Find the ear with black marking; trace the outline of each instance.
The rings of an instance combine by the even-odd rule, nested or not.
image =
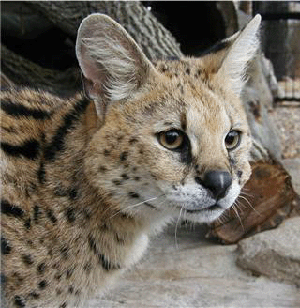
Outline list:
[[[108,104],[112,102],[127,99],[141,87],[153,68],[152,64],[146,57],[140,48],[121,25],[115,22],[108,16],[101,14],[92,14],[83,20],[79,28],[76,43],[76,53],[84,78],[84,86],[88,96],[98,102],[97,108],[98,112],[103,112]]]
[[[259,31],[261,20],[261,16],[258,14],[250,21],[244,29],[236,33],[231,37],[222,41],[221,43],[211,50],[211,53],[206,56],[207,67],[209,71],[215,71],[217,78],[226,79],[230,80],[234,92],[239,96],[246,81],[246,72],[249,62],[256,54],[260,44],[259,35]]]

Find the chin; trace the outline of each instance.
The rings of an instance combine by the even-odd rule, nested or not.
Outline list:
[[[217,209],[204,209],[200,211],[192,213],[187,213],[184,216],[185,219],[191,222],[198,223],[211,223],[215,221],[217,219],[224,213],[225,209],[219,208],[215,208]]]

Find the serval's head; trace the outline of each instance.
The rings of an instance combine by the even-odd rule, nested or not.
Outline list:
[[[248,157],[251,140],[245,112],[240,100],[247,64],[255,54],[259,44],[258,33],[261,17],[257,16],[241,31],[223,41],[209,53],[199,58],[186,57],[172,61],[162,60],[151,63],[136,43],[121,26],[105,15],[93,14],[83,20],[78,33],[76,52],[83,73],[85,90],[89,97],[94,100],[99,126],[93,132],[88,146],[86,150],[85,169],[94,186],[109,198],[112,205],[122,212],[151,220],[154,215],[161,217],[170,216],[177,217],[181,215],[188,220],[200,222],[210,222],[217,218],[227,209],[231,207],[250,175]]]

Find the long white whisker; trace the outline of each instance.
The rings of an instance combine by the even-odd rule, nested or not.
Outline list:
[[[242,221],[239,214],[237,209],[234,207],[237,206],[236,202],[232,208],[234,211],[236,215],[239,220],[242,227],[243,231],[245,231],[245,229]]]
[[[122,209],[121,209],[115,213],[111,216],[108,218],[111,219],[115,216],[119,214],[121,212],[125,210],[134,208],[144,204],[145,203],[146,203],[153,200],[158,199],[160,196],[156,197],[154,197],[138,203],[133,205],[127,206],[126,208]]]
[[[240,195],[245,195],[245,196],[253,198],[255,196],[252,194],[248,193],[244,191],[242,191],[241,190]]]
[[[254,208],[251,204],[246,197],[240,195],[240,198],[244,199],[247,203],[252,210],[253,208],[253,212],[254,210],[257,214],[257,215],[261,216],[261,213]]]
[[[175,239],[175,246],[177,250],[178,248],[177,233],[178,226],[179,224],[183,209],[184,209],[183,206],[182,206],[180,210],[180,211],[175,227],[175,235],[174,233]]]

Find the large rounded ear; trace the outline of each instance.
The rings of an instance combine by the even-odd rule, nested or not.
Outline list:
[[[244,29],[236,33],[231,37],[222,41],[210,50],[210,54],[206,55],[203,62],[208,70],[209,71],[216,73],[216,78],[226,79],[230,81],[233,90],[239,97],[243,87],[247,79],[246,72],[249,62],[255,55],[260,46],[259,31],[261,20],[261,16],[258,14],[250,21]]]
[[[79,28],[76,44],[76,53],[84,78],[84,88],[89,97],[95,100],[98,112],[102,112],[106,109],[106,105],[112,102],[127,99],[142,86],[149,75],[150,71],[154,69],[151,63],[146,57],[140,48],[121,25],[115,22],[108,16],[101,14],[92,14],[83,20]]]

